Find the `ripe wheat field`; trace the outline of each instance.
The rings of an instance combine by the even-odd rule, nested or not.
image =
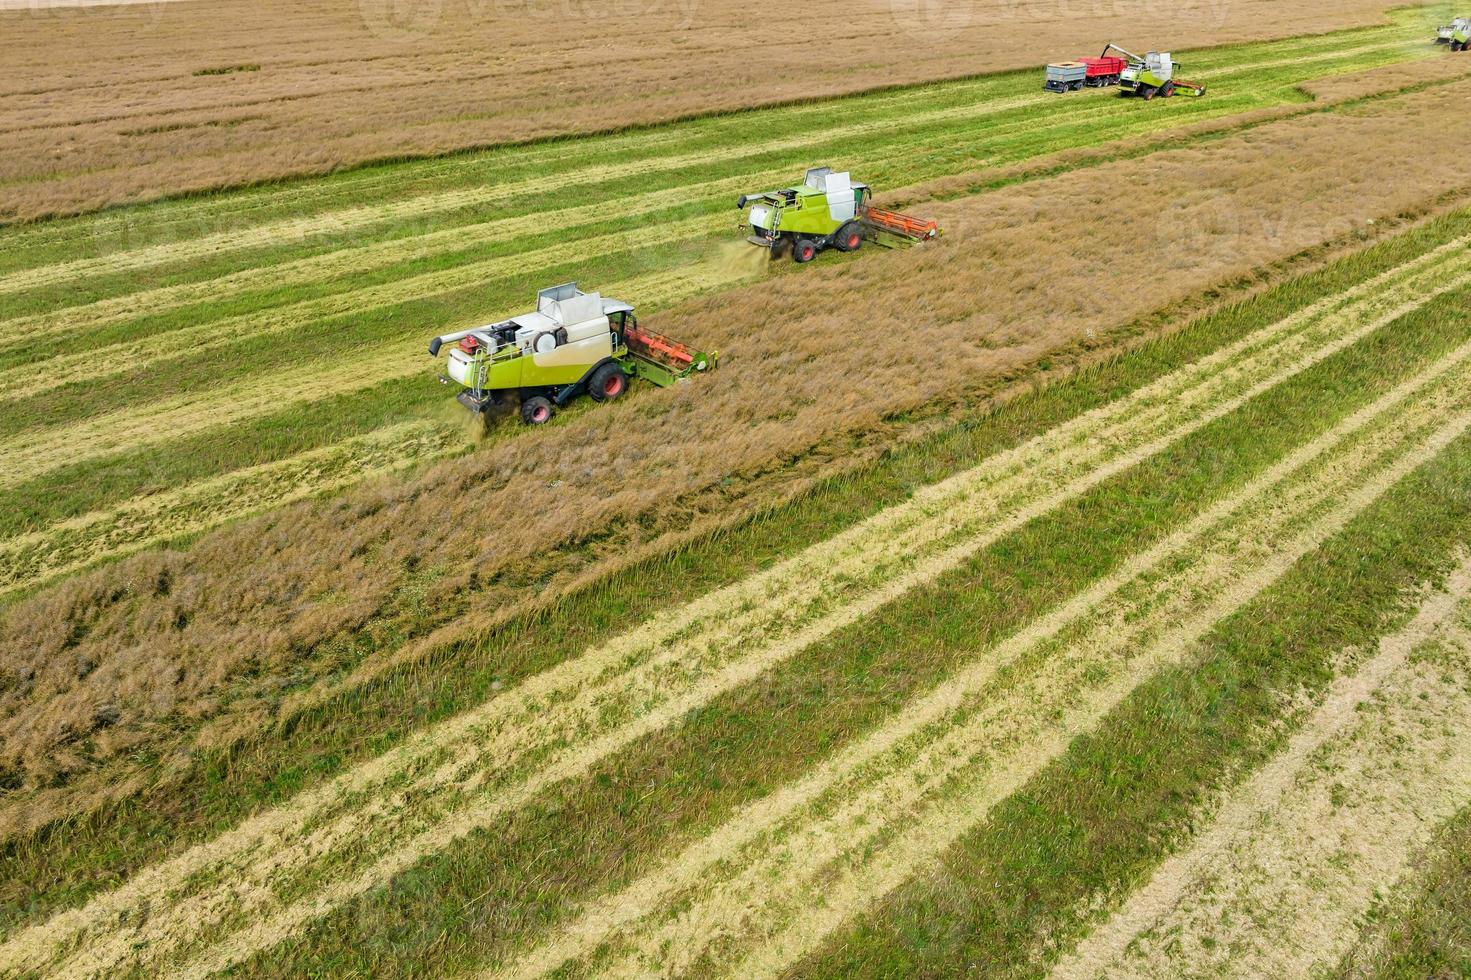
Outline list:
[[[1471,791],[1471,180],[1445,127],[1471,104],[1471,64],[1426,45],[1421,10],[1377,26],[1189,53],[1212,95],[1142,106],[1101,93],[1045,96],[1034,72],[985,76],[353,172],[2,229],[0,236],[0,796],[0,975],[398,975],[1422,975],[1471,967],[1457,911],[1466,907]],[[573,278],[635,302],[648,325],[726,355],[720,370],[689,385],[567,411],[549,428],[471,433],[421,349],[430,335],[519,311],[538,286]],[[766,267],[737,246],[733,198],[837,161],[948,232],[931,246]],[[1386,173],[1383,146],[1416,146]]]

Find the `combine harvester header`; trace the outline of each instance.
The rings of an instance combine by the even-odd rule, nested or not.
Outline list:
[[[865,184],[852,182],[849,172],[835,173],[828,167],[809,169],[801,186],[740,196],[736,207],[750,212],[745,217],[751,233],[746,240],[770,251],[774,257],[789,247],[795,262],[808,263],[820,252],[832,246],[843,252],[857,251],[865,241],[887,248],[905,248],[940,236],[938,223],[871,206],[872,190]]]

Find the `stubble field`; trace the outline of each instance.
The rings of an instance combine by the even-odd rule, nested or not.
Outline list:
[[[11,229],[0,262],[0,531],[1,971],[7,975],[474,974],[1149,975],[1453,970],[1471,951],[1453,932],[1471,789],[1471,496],[1471,179],[1445,125],[1471,103],[1471,65],[1428,47],[1419,11],[1380,27],[1192,53],[1213,95],[1144,107],[1097,92],[1060,100],[1037,91],[1035,73],[993,76],[433,161]],[[515,312],[539,285],[572,277],[636,302],[649,326],[726,354],[721,370],[690,385],[569,411],[548,429],[469,434],[420,350],[430,334]],[[767,268],[736,247],[732,198],[835,159],[947,229],[936,245]],[[1384,146],[1415,146],[1386,175]]]

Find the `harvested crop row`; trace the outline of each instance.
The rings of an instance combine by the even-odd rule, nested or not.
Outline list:
[[[1015,790],[1067,744],[1078,718],[1057,727],[1072,709],[1092,719],[1165,663],[1187,656],[1192,641],[1273,581],[1263,568],[1287,566],[1261,543],[1299,537],[1299,547],[1310,547],[1345,518],[1323,519],[1346,490],[1351,514],[1373,498],[1353,491],[1380,464],[1392,464],[1449,419],[1460,419],[1456,433],[1471,425],[1471,395],[1455,377],[1471,358],[1468,344],[1320,436],[1096,585],[987,652],[874,734],[738,815],[657,871],[599,902],[542,948],[503,971],[512,976],[541,975],[595,949],[598,975],[639,976],[663,962],[681,973],[695,963],[716,968],[750,952],[772,934],[796,933],[829,884],[894,838],[906,824],[954,793],[977,813]],[[758,956],[762,975],[790,964]]]
[[[195,303],[219,300],[258,289],[305,285],[343,278],[366,271],[455,251],[513,241],[534,230],[552,226],[574,230],[596,222],[646,214],[697,195],[734,197],[738,190],[766,180],[779,179],[776,172],[761,172],[734,178],[543,214],[489,221],[315,255],[277,265],[245,269],[214,279],[163,287],[118,296],[81,306],[21,317],[0,324],[0,343],[27,343],[76,331],[96,329],[147,315],[154,316]],[[568,245],[523,252],[521,268],[535,268],[538,263],[555,264],[568,253]],[[640,234],[639,245],[671,239],[687,226],[661,224]],[[587,246],[601,246],[606,239],[571,235]],[[118,344],[106,349],[125,352],[128,345]]]
[[[233,6],[207,2],[176,5],[151,29],[143,6],[137,19],[5,16],[7,34],[19,59],[9,72],[18,119],[0,119],[0,128],[63,112],[76,123],[5,154],[11,182],[0,194],[0,213],[28,217],[340,167],[361,160],[458,149],[862,90],[877,76],[894,85],[1040,63],[1064,50],[1099,48],[1110,37],[1138,36],[1139,18],[1134,13],[1092,19],[1094,33],[1078,37],[1076,17],[1059,12],[1018,16],[1013,4],[989,1],[937,24],[923,11],[870,2],[844,12],[841,28],[822,32],[820,58],[803,32],[775,39],[752,35],[748,24],[780,21],[789,11],[770,0],[702,5],[695,25],[688,7],[675,3],[654,13],[605,11],[591,31],[584,18],[546,16],[477,5],[425,4],[404,24],[383,16],[382,7],[341,1],[324,10],[283,3],[256,5],[244,16]],[[1363,24],[1378,21],[1383,5],[1359,0],[1340,0],[1328,8],[1244,0],[1211,19],[1194,10],[1149,17],[1150,28],[1176,46],[1300,34],[1328,24]],[[259,64],[262,69],[219,77],[194,73],[243,63]],[[77,83],[101,72],[114,83],[106,88]],[[589,70],[588,65],[617,65],[617,71]],[[185,122],[190,129],[149,134]]]
[[[1053,977],[1148,976],[1219,970],[1251,975],[1307,976],[1335,963],[1353,941],[1373,898],[1400,878],[1437,823],[1471,798],[1471,685],[1471,633],[1467,629],[1471,562],[1464,562],[1441,590],[1428,597],[1406,628],[1382,640],[1376,652],[1335,684],[1287,745],[1246,783],[1232,792],[1199,839],[1164,861],[1102,926],[1054,968]]]
[[[246,515],[387,474],[443,454],[465,443],[451,427],[433,423],[404,423],[291,457],[150,496],[137,498],[113,509],[88,513],[43,530],[0,541],[0,594],[31,586],[45,579],[71,572],[102,559],[136,551],[181,535],[191,534]]]
[[[330,855],[333,842],[377,840],[407,814],[390,806],[395,792],[412,793],[418,807],[442,809],[496,777],[508,786],[482,804],[477,820],[560,776],[727,689],[913,585],[937,575],[1000,534],[1140,461],[1398,317],[1408,294],[1410,308],[1428,300],[1427,288],[1467,277],[1465,242],[1455,242],[1340,297],[1330,298],[1110,405],[920,494],[908,502],[772,570],[655,621],[615,644],[545,674],[325,787],[159,867],[143,872],[118,891],[15,937],[0,953],[0,964],[62,954],[87,935],[86,947],[101,957],[109,947],[122,956],[138,934],[116,935],[106,946],[95,931],[140,900],[178,909],[182,919],[151,918],[149,949],[164,953],[169,943],[239,909],[240,895],[197,896],[187,904],[178,888],[212,880],[211,868],[250,868],[265,881],[291,867],[306,871],[306,854]],[[896,555],[889,544],[898,536],[911,547]],[[509,766],[518,760],[532,768],[530,778]],[[571,736],[571,749],[546,756]]]
[[[286,216],[335,214],[341,202],[371,200],[384,205],[456,188],[477,187],[498,173],[514,182],[556,169],[571,172],[592,162],[644,158],[651,167],[663,156],[685,152],[697,146],[730,140],[720,116],[694,126],[674,124],[650,129],[585,137],[581,140],[494,148],[481,152],[347,172],[323,181],[302,181],[210,199],[184,198],[154,204],[146,212],[124,211],[98,213],[83,220],[20,226],[6,232],[21,250],[46,254],[80,250],[86,239],[118,242],[142,220],[158,239],[181,239],[209,223],[221,223],[241,229],[277,225]],[[922,111],[936,101],[932,86],[875,93],[861,98],[878,116],[893,112]],[[761,119],[777,125],[812,129],[832,112],[824,105],[803,104],[757,111]],[[995,80],[973,80],[950,85],[957,92],[974,95],[968,102],[981,103],[997,96]],[[364,215],[364,208],[346,208],[349,214]],[[20,256],[22,267],[36,265]]]
[[[738,141],[718,149],[705,148],[666,156],[609,163],[601,157],[569,169],[475,187],[429,193],[401,201],[286,219],[253,227],[229,230],[88,258],[18,270],[0,276],[0,294],[60,284],[82,278],[138,270],[164,264],[325,235],[343,235],[464,208],[483,207],[561,190],[570,184],[605,182],[636,174],[651,175],[811,148],[837,140],[871,139],[874,143],[905,131],[946,124],[961,127],[1023,108],[1046,107],[1046,112],[1019,125],[1021,130],[1064,124],[1087,115],[1127,116],[1127,109],[1112,100],[1090,99],[1062,105],[1046,94],[1026,94],[956,106],[910,110],[901,105],[881,107],[895,114],[840,126],[816,127],[790,137],[753,144]],[[1216,73],[1212,82],[1221,86],[1237,79],[1260,78],[1261,72],[1328,63],[1350,64],[1366,56],[1389,53],[1412,58],[1400,41],[1383,41],[1346,49],[1264,60]],[[558,215],[541,213],[506,223],[506,229],[548,226]],[[963,141],[994,138],[1019,127],[1003,125],[956,135]],[[1153,129],[1180,125],[1179,118],[1159,117],[1149,123]],[[623,200],[620,205],[638,212],[638,201]],[[614,205],[604,205],[593,213],[613,212]],[[564,219],[577,220],[577,208]]]

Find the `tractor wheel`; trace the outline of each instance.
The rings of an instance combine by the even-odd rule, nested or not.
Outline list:
[[[862,230],[856,222],[850,222],[840,229],[835,239],[835,245],[838,250],[845,253],[857,251],[862,245],[863,241]]]
[[[799,238],[793,244],[792,257],[797,263],[804,264],[812,261],[817,253],[817,245],[812,241],[805,238]]]
[[[521,405],[521,416],[524,423],[530,425],[541,425],[550,421],[554,414],[553,406],[547,398],[540,396],[535,396],[523,401]]]
[[[1167,81],[1161,88],[1160,95],[1167,98],[1173,96],[1176,90],[1175,85],[1172,81]]]
[[[593,400],[599,402],[612,401],[622,396],[628,388],[628,376],[620,364],[608,363],[599,368],[588,381],[588,393]]]
[[[1145,86],[1141,88],[1140,93],[1142,97],[1146,102],[1154,99],[1158,91],[1157,89],[1151,86]]]
[[[1453,52],[1458,52],[1462,50],[1462,46],[1460,42],[1452,41],[1450,43],[1450,50]]]

